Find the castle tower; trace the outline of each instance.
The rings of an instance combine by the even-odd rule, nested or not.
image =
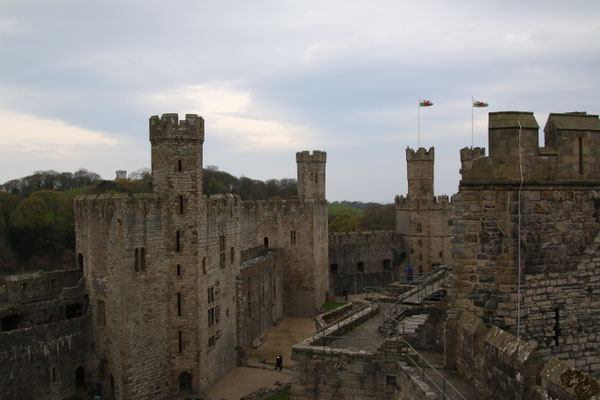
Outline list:
[[[396,230],[402,234],[408,239],[409,249],[407,263],[414,268],[417,273],[422,274],[429,272],[434,265],[448,264],[451,259],[450,245],[451,235],[451,206],[447,196],[441,196],[437,199],[434,195],[434,147],[428,149],[420,148],[416,151],[410,148],[406,149],[408,188],[408,196],[396,198]]]
[[[163,114],[161,118],[154,116],[149,121],[150,140],[152,147],[152,191],[160,197],[163,203],[162,214],[163,229],[162,235],[165,251],[164,275],[167,286],[167,328],[166,337],[170,351],[169,386],[175,388],[181,385],[181,381],[197,390],[200,386],[200,374],[198,362],[205,340],[199,340],[201,330],[197,310],[201,309],[200,302],[204,300],[204,286],[201,280],[200,256],[198,224],[202,224],[202,213],[205,208],[202,195],[204,120],[194,114],[187,114],[185,120],[178,121],[178,114]]]
[[[410,148],[406,149],[407,172],[408,186],[408,194],[409,198],[414,200],[418,199],[427,202],[433,200],[434,192],[434,148],[432,147],[428,150],[421,147],[416,152]]]
[[[307,151],[299,152],[296,154],[298,181],[298,197],[301,199],[307,199],[322,200],[326,199],[325,192],[325,179],[326,153],[321,151],[314,150],[312,154]]]

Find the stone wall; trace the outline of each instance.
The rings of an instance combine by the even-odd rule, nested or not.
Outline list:
[[[517,334],[519,290],[521,294],[521,338],[536,346],[544,357],[552,354],[564,360],[571,360],[580,368],[598,375],[598,360],[594,354],[599,342],[591,326],[596,326],[600,303],[594,301],[590,295],[598,291],[595,260],[598,256],[598,244],[594,242],[599,230],[596,189],[600,188],[599,143],[600,122],[597,116],[581,114],[551,114],[546,125],[546,147],[538,147],[538,125],[531,113],[508,112],[490,114],[490,157],[481,148],[461,150],[462,176],[459,193],[454,198],[454,269],[456,280],[451,296],[453,310],[469,310],[489,323]],[[519,256],[521,276],[519,288]]]
[[[276,200],[272,201],[243,201],[241,221],[241,246],[246,248],[266,243],[269,248],[278,248],[283,250],[285,267],[284,280],[284,313],[290,316],[315,316],[325,300],[325,295],[329,288],[327,260],[328,245],[327,234],[327,202],[323,200]]]
[[[459,374],[471,381],[478,390],[494,399],[535,399],[537,395],[566,399],[592,398],[591,395],[600,395],[600,387],[597,381],[590,376],[551,357],[545,362],[534,346],[494,326],[487,328],[482,320],[470,313],[463,312],[452,329],[447,330],[447,338],[455,337],[456,341],[452,342],[454,349],[448,357],[455,358],[449,362],[454,364]],[[587,398],[574,395],[586,392]]]
[[[283,317],[283,255],[281,251],[273,249],[268,251],[263,248],[263,254],[242,263],[239,283],[241,287],[238,290],[238,346],[242,349],[249,349],[254,341],[262,336],[266,330],[280,321]]]
[[[0,398],[7,400],[30,400],[42,398],[52,400],[60,400],[74,396],[80,391],[92,390],[95,382],[89,372],[87,361],[87,356],[89,349],[89,333],[90,319],[88,315],[77,318],[0,333]]]
[[[365,287],[381,288],[398,279],[402,276],[406,259],[406,248],[405,241],[402,235],[396,232],[354,232],[350,233],[329,234],[329,270],[330,292],[339,296],[345,291],[349,293],[361,293]]]

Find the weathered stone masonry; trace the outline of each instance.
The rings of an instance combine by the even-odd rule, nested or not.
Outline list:
[[[318,151],[297,153],[299,199],[286,201],[244,202],[234,195],[219,195],[206,198],[202,193],[202,147],[204,139],[204,120],[192,113],[180,122],[176,113],[150,118],[150,139],[152,146],[152,193],[131,196],[121,195],[81,196],[75,201],[77,250],[83,262],[92,313],[92,343],[95,351],[88,358],[89,376],[103,385],[108,396],[119,399],[134,398],[162,398],[176,393],[198,392],[207,388],[245,358],[247,347],[283,315],[314,315],[324,300],[328,288],[327,255],[327,203],[325,199],[325,153]]]
[[[545,130],[545,147],[538,147],[538,125],[531,113],[504,112],[490,114],[489,131],[490,157],[485,157],[482,148],[461,150],[462,174],[459,193],[454,198],[454,271],[457,278],[453,295],[453,310],[470,310],[485,320],[515,334],[517,326],[518,256],[521,249],[521,338],[538,347],[540,354],[547,356],[551,354],[597,376],[600,369],[598,346],[600,339],[593,328],[600,324],[599,302],[594,297],[600,291],[598,269],[599,254],[598,247],[598,203],[596,191],[600,186],[600,122],[597,116],[582,113],[550,114]],[[523,183],[519,197],[521,181],[520,164],[523,172]]]

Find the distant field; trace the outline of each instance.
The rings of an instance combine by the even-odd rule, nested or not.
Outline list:
[[[346,205],[340,204],[328,204],[328,220],[330,221],[336,217],[340,212],[347,212],[358,217],[360,217],[364,214],[364,210],[354,207]]]
[[[71,196],[86,194],[93,186],[94,185],[89,185],[91,186],[88,186],[80,188],[72,189],[60,192],[60,193],[64,195]]]

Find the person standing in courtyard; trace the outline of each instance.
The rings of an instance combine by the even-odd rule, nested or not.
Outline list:
[[[275,370],[280,369],[278,370],[282,371],[282,368],[283,360],[281,355],[277,355],[276,358],[276,363]]]
[[[406,274],[407,282],[410,283],[413,281],[413,277],[414,269],[409,265],[406,269]]]

